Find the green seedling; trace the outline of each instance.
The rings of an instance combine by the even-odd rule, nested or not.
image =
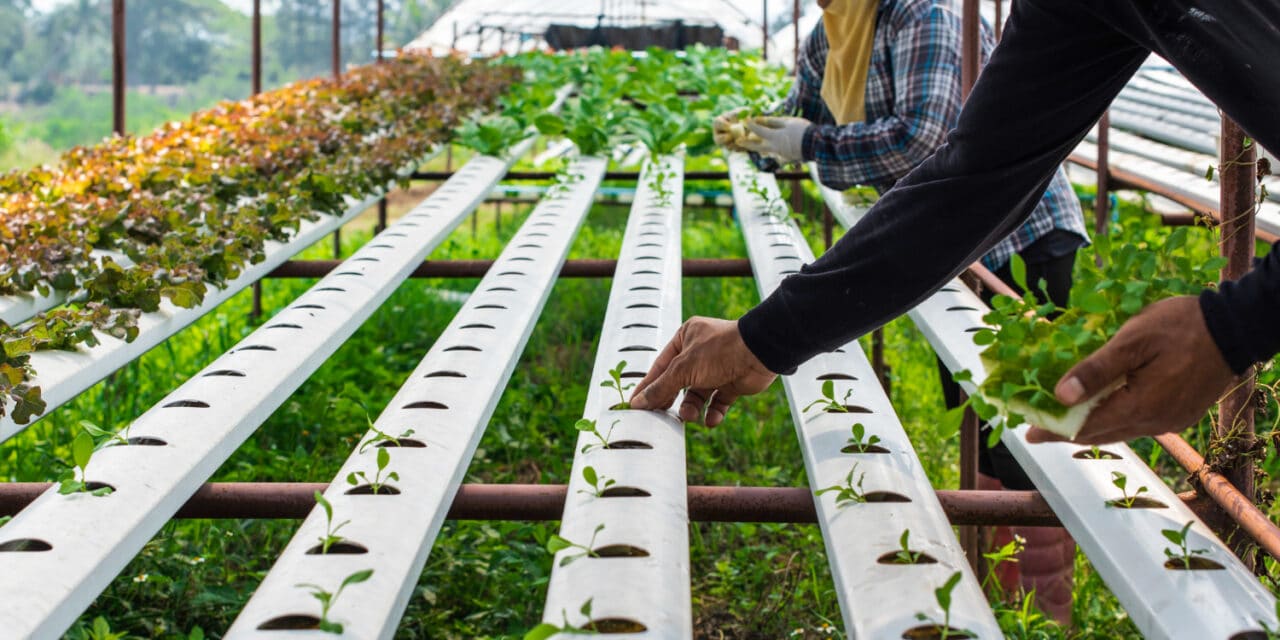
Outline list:
[[[367,581],[375,573],[371,568],[348,575],[336,590],[332,593],[317,585],[307,583],[297,584],[298,588],[307,589],[313,597],[319,601],[321,606],[321,612],[320,621],[317,628],[325,633],[341,634],[345,631],[342,624],[331,621],[328,617],[330,610],[344,590],[349,586]]]
[[[866,495],[863,489],[863,484],[866,473],[861,473],[855,484],[854,477],[859,466],[855,463],[841,485],[835,485],[821,489],[815,492],[815,497],[834,492],[836,496],[836,507],[842,506],[847,503],[867,503]]]
[[[415,429],[407,429],[398,436],[393,436],[380,430],[369,419],[368,426],[373,435],[366,439],[360,446],[358,450],[359,453],[364,453],[367,448],[371,446],[377,446],[383,443],[390,443],[396,447],[400,447],[400,440],[411,436],[415,433]]]
[[[823,411],[832,412],[847,412],[846,406],[852,394],[852,389],[847,390],[842,400],[835,399],[834,381],[830,380],[825,380],[821,388],[822,397],[813,401],[804,407],[803,412],[806,413],[815,406],[821,407]]]
[[[102,428],[93,423],[82,419],[79,423],[82,429],[87,432],[98,441],[97,449],[114,444],[123,445],[127,445],[129,437],[128,433],[130,425],[120,432],[113,432]]]
[[[359,486],[361,480],[370,487],[373,494],[379,494],[389,481],[399,481],[399,476],[397,472],[384,473],[390,462],[390,451],[386,448],[379,448],[376,457],[377,468],[374,478],[370,479],[364,471],[350,472],[347,477],[348,485]]]
[[[74,469],[70,469],[60,477],[59,488],[59,493],[64,495],[82,492],[86,492],[99,497],[107,495],[114,491],[109,487],[105,487],[89,490],[86,475],[86,468],[95,450],[95,444],[93,436],[87,431],[81,431],[74,440],[71,446]]]
[[[582,545],[571,541],[556,534],[551,535],[545,547],[552,556],[566,549],[573,550],[561,558],[559,566],[563,567],[581,558],[588,557],[600,557],[594,550],[595,542],[598,535],[605,527],[603,523],[596,526],[588,545]]]
[[[622,377],[627,361],[619,361],[615,368],[609,370],[610,379],[601,382],[600,387],[613,389],[619,394],[620,402],[612,407],[614,409],[630,409],[630,405],[626,398],[625,392],[635,387],[635,383],[623,385]]]
[[[749,193],[755,196],[764,206],[764,213],[773,218],[783,217],[785,213],[786,208],[785,204],[780,195],[775,190],[771,190],[764,186],[755,177],[750,185],[747,189]]]
[[[591,486],[591,490],[579,490],[578,493],[585,493],[598,498],[602,496],[605,490],[617,483],[614,479],[599,476],[593,466],[585,466],[582,472],[582,475],[585,481]]]
[[[848,445],[846,448],[858,453],[866,453],[874,449],[881,440],[878,436],[874,435],[867,437],[865,431],[865,426],[859,422],[853,424],[851,428],[852,437],[848,441]]]
[[[909,539],[910,533],[909,529],[904,529],[899,540],[899,550],[894,554],[895,562],[902,564],[916,564],[920,559],[923,553],[910,550],[909,545]]]
[[[524,635],[523,640],[545,640],[559,633],[572,634],[593,635],[594,631],[590,629],[581,629],[570,624],[566,612],[562,609],[562,625],[542,622]],[[587,620],[591,620],[592,604],[592,599],[588,599],[582,606],[579,611]]]
[[[1019,560],[1017,556],[1025,549],[1026,541],[1023,537],[1015,535],[1012,540],[998,549],[982,554],[988,562],[988,567],[983,579],[983,589],[990,592],[994,589],[999,601],[1003,599],[1004,591],[1003,587],[997,578],[997,568],[1007,562],[1016,564]]]
[[[10,521],[12,520],[13,516],[0,516],[0,527],[2,527]]]
[[[1122,498],[1108,500],[1107,505],[1124,508],[1132,508],[1140,496],[1149,490],[1146,486],[1139,486],[1131,496],[1127,490],[1127,476],[1120,472],[1112,471],[1112,484],[1122,491]]]
[[[674,194],[674,190],[667,187],[668,180],[674,179],[675,175],[672,171],[655,170],[648,184],[659,206],[666,207],[671,205]]]
[[[581,452],[586,453],[591,449],[597,447],[604,449],[610,449],[610,437],[615,426],[620,423],[620,420],[615,420],[610,427],[608,433],[602,434],[598,431],[597,421],[583,418],[578,420],[575,424],[575,428],[580,432],[585,432],[590,433],[598,439],[599,443],[590,443],[582,447]]]
[[[952,593],[962,578],[962,574],[957,571],[950,576],[942,586],[934,590],[936,602],[943,612],[943,621],[939,624],[923,613],[916,613],[916,619],[923,621],[930,622],[938,626],[941,640],[946,640],[953,637],[958,638],[968,638],[973,637],[972,633],[966,630],[952,628],[950,622],[952,599]]]
[[[314,494],[316,502],[321,506],[325,513],[326,517],[326,526],[325,535],[319,538],[321,545],[321,554],[327,554],[332,545],[343,540],[342,536],[337,535],[338,531],[351,522],[350,520],[343,521],[335,526],[333,523],[333,511],[331,503],[325,499],[321,492],[317,491]]]
[[[1103,459],[1103,455],[1101,449],[1095,445],[1090,447],[1090,450],[1085,454],[1084,454],[1086,458],[1096,460]]]
[[[1189,521],[1180,529],[1165,529],[1161,532],[1165,538],[1178,547],[1176,549],[1164,548],[1164,554],[1171,560],[1180,564],[1185,569],[1191,569],[1193,556],[1207,554],[1209,549],[1190,549],[1188,545],[1188,532],[1194,521]]]

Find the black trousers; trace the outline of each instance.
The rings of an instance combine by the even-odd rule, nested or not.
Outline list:
[[[1067,255],[1035,262],[1027,262],[1027,279],[1041,300],[1047,299],[1064,308],[1068,305],[1076,252]],[[994,447],[987,447],[990,427],[983,424],[978,462],[980,472],[1000,480],[1004,487],[1014,490],[1032,490],[1036,488],[1003,442],[997,442]],[[938,359],[938,367],[944,400],[948,409],[960,406],[961,388],[953,381],[952,375]],[[994,274],[1021,294],[1021,289],[1014,281],[1008,263]],[[989,305],[993,294],[984,290],[982,297]]]

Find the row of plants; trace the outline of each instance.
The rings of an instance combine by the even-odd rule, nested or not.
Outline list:
[[[402,176],[398,173],[449,137],[455,126],[474,111],[485,109],[512,83],[518,71],[510,67],[467,63],[459,59],[406,55],[383,64],[357,68],[337,79],[318,79],[296,83],[243,101],[224,103],[141,137],[113,137],[95,146],[72,149],[56,165],[0,175],[0,295],[65,293],[70,303],[14,326],[0,325],[0,397],[12,401],[11,418],[23,425],[45,409],[28,357],[34,352],[95,344],[94,329],[128,341],[136,336],[138,314],[156,310],[163,298],[184,309],[200,305],[209,286],[222,286],[239,275],[245,266],[263,260],[266,241],[288,239],[304,220],[343,212],[345,196],[368,197]]]

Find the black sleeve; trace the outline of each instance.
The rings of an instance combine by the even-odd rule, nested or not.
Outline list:
[[[772,371],[786,373],[818,353],[831,350],[883,324],[913,307],[1022,224],[1036,206],[1054,173],[1147,55],[1147,51],[1073,3],[1026,0],[1015,3],[1004,37],[982,74],[946,143],[888,192],[869,213],[826,254],[783,282],[775,292],[737,322],[746,345]]]
[[[1236,281],[1223,283],[1217,291],[1204,291],[1200,297],[1200,305],[1210,333],[1234,373],[1241,374],[1252,364],[1269,359],[1280,351],[1280,242],[1276,242],[1268,254],[1255,269]]]

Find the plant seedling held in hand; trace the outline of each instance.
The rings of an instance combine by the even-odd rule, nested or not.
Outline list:
[[[625,392],[635,386],[635,383],[623,385],[622,375],[627,364],[625,360],[619,362],[615,368],[609,370],[610,379],[601,382],[600,387],[614,389],[619,394],[620,402],[612,406],[611,409],[620,410],[630,409],[630,404],[627,402]]]
[[[81,431],[74,440],[71,446],[74,469],[70,469],[63,473],[59,480],[59,493],[64,495],[82,492],[87,492],[94,496],[100,497],[110,494],[114,489],[105,486],[97,489],[90,490],[86,475],[86,468],[95,450],[95,444],[93,436],[87,431]]]
[[[616,483],[614,479],[599,476],[593,466],[585,466],[582,472],[582,475],[585,481],[591,486],[591,490],[579,490],[579,493],[585,493],[598,498],[603,496],[604,491]]]
[[[847,390],[842,401],[838,401],[835,396],[834,383],[831,379],[823,382],[821,389],[822,397],[810,403],[804,407],[803,412],[806,413],[815,406],[821,407],[823,411],[830,412],[847,412],[846,406],[852,394],[852,389]]]
[[[346,478],[349,485],[358,486],[361,480],[370,487],[373,494],[377,495],[384,489],[389,481],[399,481],[399,476],[397,472],[384,473],[390,462],[390,451],[386,448],[379,448],[376,457],[377,468],[374,478],[370,479],[364,471],[350,472]]]
[[[586,453],[591,449],[597,447],[604,449],[610,449],[610,437],[613,430],[621,420],[615,420],[610,427],[608,432],[604,434],[600,433],[597,428],[597,421],[584,418],[579,420],[575,423],[575,427],[578,431],[590,433],[596,437],[600,442],[587,444],[582,447],[581,452]]]
[[[815,496],[820,496],[827,493],[836,493],[836,506],[868,502],[863,489],[863,483],[866,474],[862,473],[854,483],[854,476],[857,472],[858,465],[854,464],[842,485],[835,485],[821,489],[815,492]]]
[[[584,545],[573,542],[554,533],[548,540],[546,546],[547,551],[553,555],[565,549],[572,549],[572,553],[567,554],[561,558],[559,566],[563,567],[581,558],[588,557],[600,557],[594,550],[595,541],[600,531],[606,526],[602,523],[596,527],[588,544]]]
[[[1112,484],[1122,491],[1122,498],[1112,499],[1107,502],[1108,505],[1123,508],[1132,508],[1137,502],[1140,496],[1148,491],[1147,486],[1139,486],[1131,496],[1127,491],[1127,476],[1120,472],[1112,471]]]
[[[342,624],[331,621],[328,617],[330,610],[344,590],[349,586],[367,581],[375,573],[371,568],[351,574],[346,577],[335,592],[331,593],[317,585],[305,583],[295,585],[299,588],[307,589],[313,597],[319,601],[321,606],[321,612],[320,621],[317,628],[325,633],[341,634],[345,632]]]
[[[319,538],[321,545],[321,554],[327,554],[332,545],[343,540],[342,536],[337,535],[338,531],[351,522],[349,519],[335,526],[333,523],[333,509],[331,503],[325,499],[321,492],[316,491],[314,495],[316,502],[321,506],[325,513],[326,517],[326,532],[324,536]]]

